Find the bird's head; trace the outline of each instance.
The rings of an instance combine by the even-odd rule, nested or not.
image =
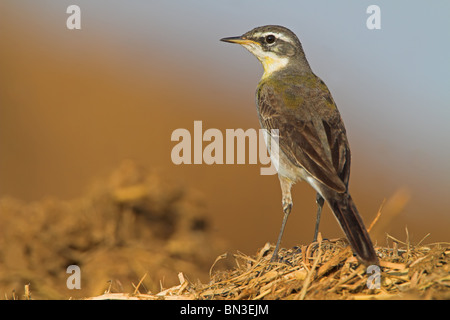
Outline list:
[[[264,66],[265,76],[285,68],[289,66],[309,68],[300,42],[295,34],[290,30],[281,26],[269,25],[255,28],[245,33],[241,36],[224,38],[220,41],[240,44],[258,58]]]

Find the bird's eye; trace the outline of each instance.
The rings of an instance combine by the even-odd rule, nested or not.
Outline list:
[[[266,43],[270,44],[274,43],[276,39],[274,35],[270,34],[271,35],[267,35],[265,38]]]

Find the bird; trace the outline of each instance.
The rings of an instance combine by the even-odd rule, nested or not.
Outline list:
[[[279,261],[278,253],[284,230],[293,205],[291,189],[294,184],[300,181],[306,181],[316,192],[317,211],[313,242],[317,240],[320,220],[324,203],[326,201],[347,238],[352,249],[358,260],[365,265],[378,265],[378,259],[368,232],[349,192],[351,153],[344,123],[329,89],[323,81],[313,73],[300,41],[294,32],[285,27],[277,25],[267,25],[252,29],[240,36],[222,38],[221,41],[241,45],[255,56],[262,63],[264,71],[256,90],[256,103],[260,126],[264,129],[278,142],[278,152],[269,152],[272,161],[275,165],[280,183],[282,196],[283,220],[271,261]]]

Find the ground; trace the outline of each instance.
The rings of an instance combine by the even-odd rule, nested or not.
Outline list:
[[[289,249],[281,249],[279,262],[270,263],[273,245],[268,243],[251,256],[239,252],[227,253],[226,242],[214,236],[202,196],[193,190],[168,180],[161,174],[141,167],[130,161],[126,161],[107,177],[98,181],[80,198],[68,201],[48,199],[28,204],[8,197],[0,198],[0,292],[7,299],[156,299],[160,300],[187,299],[239,299],[243,300],[282,299],[450,299],[450,244],[443,242],[426,244],[426,237],[416,244],[410,243],[407,231],[404,242],[387,234],[385,246],[375,246],[380,262],[379,266],[362,266],[353,255],[345,239],[322,239],[321,234],[318,241]],[[81,271],[81,289],[74,290],[67,287],[69,265],[77,265]],[[377,217],[369,228],[376,224]]]

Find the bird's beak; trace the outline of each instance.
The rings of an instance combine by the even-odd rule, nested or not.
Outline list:
[[[252,43],[256,43],[255,41],[247,39],[247,38],[242,36],[238,36],[236,37],[229,37],[220,39],[220,41],[232,43],[235,43],[243,45]]]

